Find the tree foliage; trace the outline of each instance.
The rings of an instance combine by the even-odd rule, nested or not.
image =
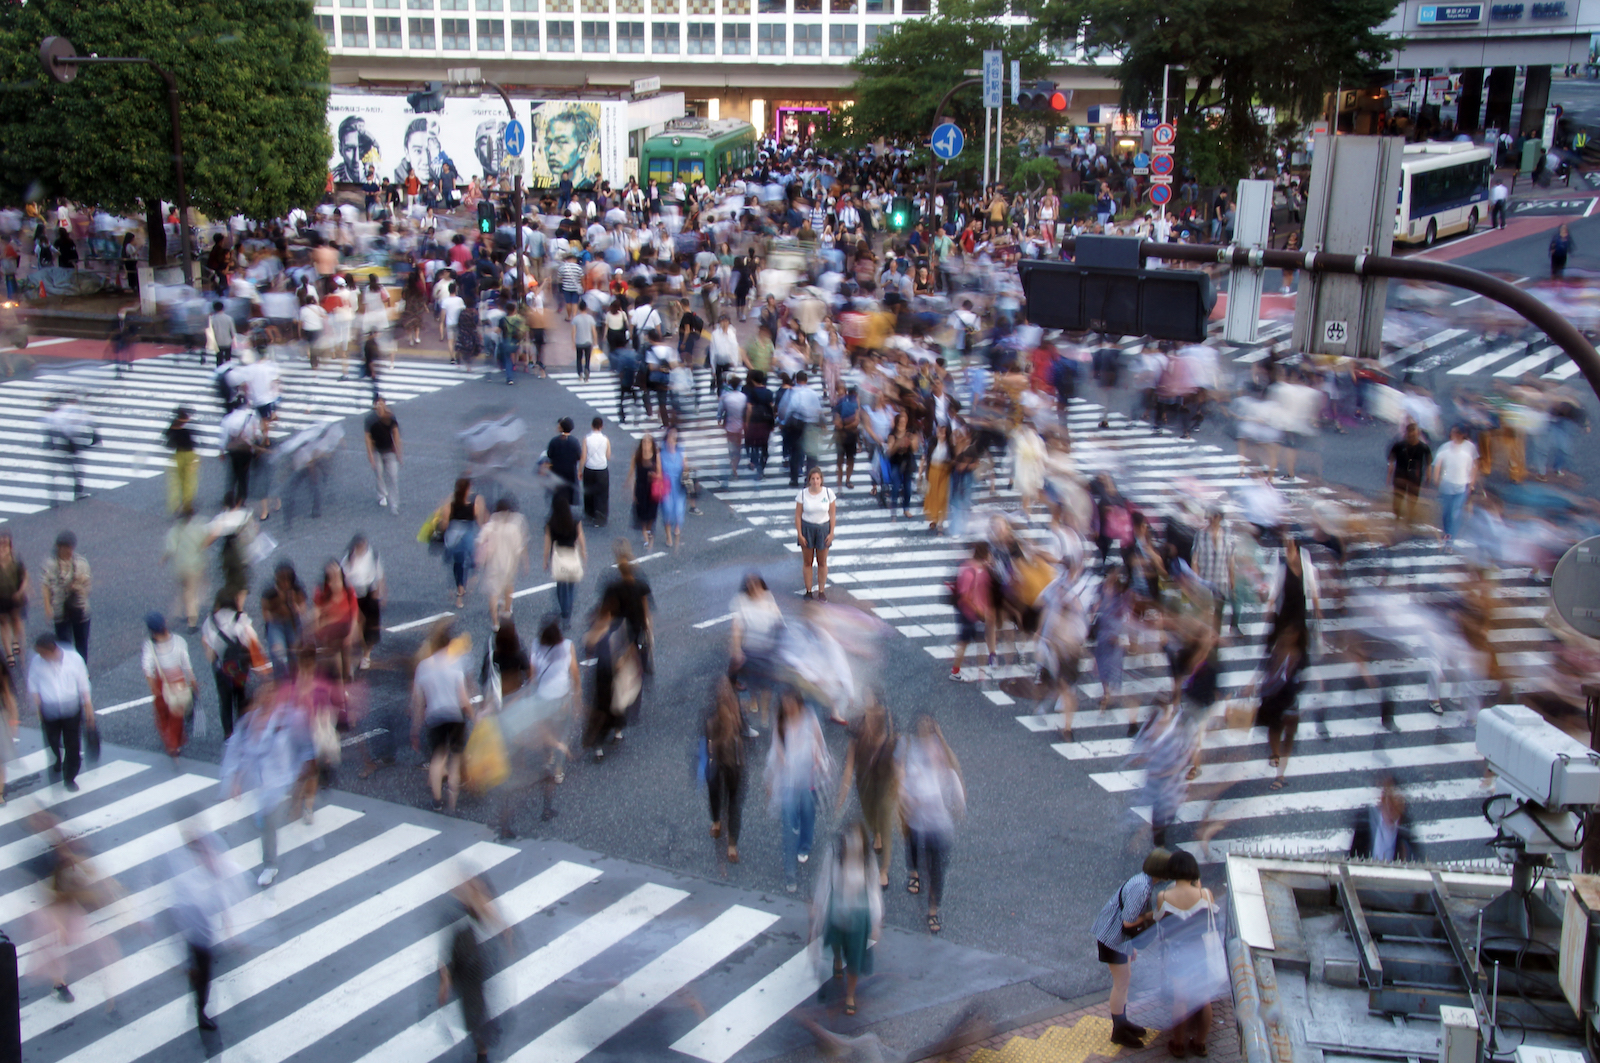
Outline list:
[[[1126,111],[1159,108],[1164,71],[1171,66],[1170,93],[1180,122],[1192,136],[1179,139],[1179,152],[1193,167],[1214,169],[1223,181],[1239,177],[1266,146],[1269,134],[1257,108],[1275,108],[1280,119],[1302,120],[1321,112],[1326,94],[1340,85],[1366,84],[1393,54],[1389,38],[1373,29],[1392,13],[1393,0],[1051,0],[1041,12],[1041,27],[1050,39],[1082,39],[1086,47],[1103,49],[1119,59],[1116,71]],[[1196,134],[1210,143],[1195,143]]]
[[[325,46],[312,21],[312,0],[32,0],[0,9],[0,189],[7,200],[59,195],[129,213],[176,198],[165,82],[149,66],[89,65],[70,84],[57,84],[44,75],[37,58],[40,40],[53,34],[70,40],[80,55],[145,56],[174,73],[179,83],[188,192],[192,207],[211,216],[273,217],[320,198],[332,149],[325,122],[329,72]]]
[[[1037,25],[1002,25],[1001,16],[1007,12],[1007,0],[940,0],[937,16],[900,23],[852,62],[857,78],[845,93],[855,98],[834,136],[856,145],[880,137],[890,140],[920,142],[930,134],[936,108],[946,92],[965,78],[964,70],[980,68],[983,49],[1000,48],[1006,59],[1007,96],[1009,100],[1010,60],[1020,60],[1024,79],[1045,76],[1050,62],[1041,49],[1041,28]],[[962,128],[971,149],[980,146],[982,123],[981,89],[975,85],[954,95],[944,115]]]

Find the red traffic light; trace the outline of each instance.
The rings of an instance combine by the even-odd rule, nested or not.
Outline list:
[[[1049,101],[1050,109],[1056,112],[1062,112],[1066,110],[1068,103],[1066,95],[1060,91],[1056,91],[1050,96]]]

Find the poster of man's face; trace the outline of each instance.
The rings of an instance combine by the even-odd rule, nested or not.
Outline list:
[[[376,166],[380,160],[376,142],[368,133],[365,118],[359,115],[348,115],[339,123],[336,133],[336,146],[340,156],[332,167],[335,180],[339,182],[358,183],[363,182],[367,165]]]
[[[474,139],[474,150],[483,178],[490,180],[497,179],[503,167],[504,157],[504,131],[508,122],[501,120],[488,119],[478,123]]]
[[[594,185],[600,180],[599,147],[599,104],[585,102],[547,103],[533,113],[534,132],[538,146],[537,157],[540,163],[536,177],[545,179],[542,183],[557,184],[565,177],[570,179],[574,186]]]
[[[403,182],[407,174],[415,172],[423,183],[438,179],[441,175],[443,163],[443,154],[437,119],[419,117],[412,120],[406,128],[404,144],[404,159],[396,172],[396,180]]]

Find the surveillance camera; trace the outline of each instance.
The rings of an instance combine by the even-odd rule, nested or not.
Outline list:
[[[1520,799],[1549,811],[1584,809],[1600,803],[1600,756],[1546,721],[1539,713],[1514,703],[1485,709],[1478,717],[1475,746],[1504,785]]]

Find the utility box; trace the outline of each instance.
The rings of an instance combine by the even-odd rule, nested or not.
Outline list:
[[[1476,1014],[1472,1008],[1441,1005],[1439,1009],[1440,1033],[1440,1043],[1438,1063],[1477,1063],[1479,1030]]]
[[[1302,249],[1308,252],[1378,256],[1390,255],[1401,183],[1404,138],[1316,134]],[[1304,352],[1376,358],[1380,353],[1387,289],[1387,280],[1307,271],[1300,281],[1293,338],[1296,349]]]

